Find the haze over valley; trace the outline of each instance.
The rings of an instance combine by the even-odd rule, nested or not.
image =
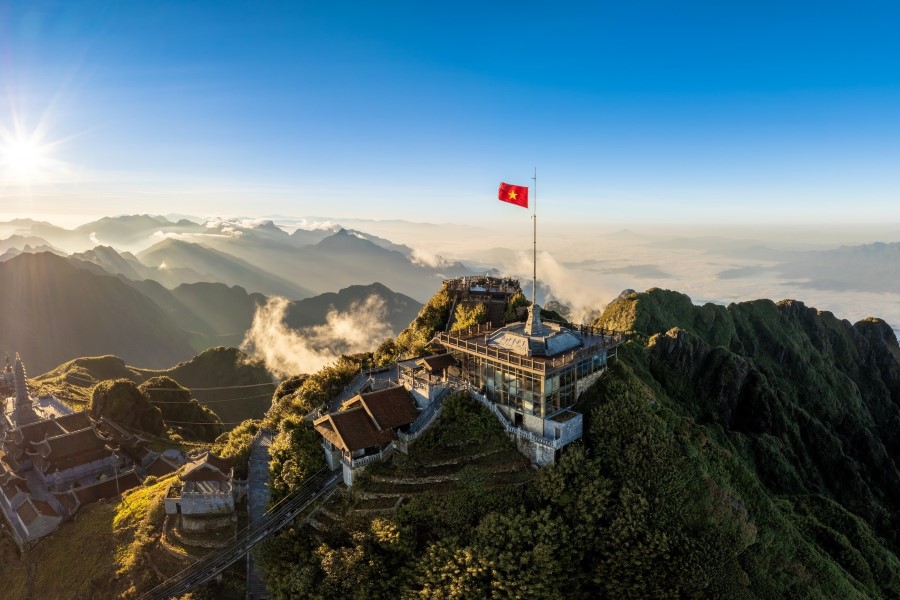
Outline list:
[[[24,316],[0,335],[0,350],[29,352],[33,367],[43,371],[75,356],[111,353],[147,367],[166,367],[206,348],[219,345],[261,348],[247,333],[260,309],[276,296],[289,302],[276,312],[264,311],[258,315],[281,323],[269,335],[308,335],[318,350],[304,353],[293,366],[315,370],[351,347],[360,350],[400,331],[447,277],[489,273],[520,278],[530,298],[531,249],[527,241],[529,222],[524,218],[491,227],[354,219],[350,229],[329,218],[240,219],[215,217],[172,220],[162,216],[134,215],[103,218],[71,229],[29,220],[0,221],[0,260],[7,280],[20,282],[18,293],[6,286],[7,307]],[[538,252],[539,302],[555,300],[568,307],[571,320],[588,322],[625,289],[643,290],[655,287],[683,291],[697,303],[725,304],[761,298],[794,299],[853,321],[879,315],[897,329],[900,315],[900,227],[795,227],[761,228],[659,227],[606,229],[552,222],[540,224]],[[61,278],[73,268],[89,272],[79,276],[99,283],[89,285],[62,285],[47,302],[26,274]],[[323,333],[341,318],[351,318],[373,296],[381,301],[372,313],[377,318],[358,333]],[[101,295],[108,303],[128,305],[130,313],[121,315],[131,336],[104,334],[101,319],[111,331],[124,331],[107,318],[118,311],[100,309],[103,303],[83,295],[113,286]],[[49,335],[32,335],[52,325],[58,333],[75,324],[84,327],[41,349],[34,345]],[[98,321],[64,318],[77,302],[96,309]],[[282,373],[281,358],[269,354],[274,371]],[[25,305],[45,309],[41,314],[23,310]],[[25,266],[28,254],[57,256],[38,256]]]
[[[691,2],[591,3],[151,2],[2,0],[0,24],[0,600],[482,600],[581,600],[838,598],[900,600],[900,35],[900,5],[888,2]]]

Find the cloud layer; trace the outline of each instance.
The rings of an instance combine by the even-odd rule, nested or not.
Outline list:
[[[285,318],[290,302],[283,297],[271,297],[265,305],[259,307],[241,345],[241,349],[255,359],[262,360],[270,371],[281,378],[302,373],[311,373],[333,362],[343,354],[350,354],[372,350],[383,340],[394,335],[387,321],[387,312],[384,300],[373,294],[361,303],[354,303],[345,313],[332,309],[327,315],[325,324],[298,330],[289,328],[285,323]]]

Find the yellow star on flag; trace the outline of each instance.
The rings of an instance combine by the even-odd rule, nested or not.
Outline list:
[[[508,198],[513,200],[517,198],[517,194],[515,190],[510,190],[508,193]]]

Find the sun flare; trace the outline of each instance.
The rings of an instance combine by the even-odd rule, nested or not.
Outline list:
[[[48,148],[35,140],[25,137],[17,136],[0,141],[0,179],[13,183],[32,183],[40,180],[45,176],[45,172],[50,166],[52,161]]]

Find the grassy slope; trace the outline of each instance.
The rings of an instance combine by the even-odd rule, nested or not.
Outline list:
[[[3,563],[3,585],[0,589],[0,599],[40,598],[66,599],[71,598],[130,598],[154,585],[157,581],[154,568],[168,569],[165,573],[171,576],[180,565],[177,561],[148,561],[147,556],[157,539],[164,514],[161,502],[170,479],[164,479],[150,486],[137,488],[126,494],[122,502],[100,502],[82,509],[73,521],[66,523],[56,532],[20,557],[11,541],[5,535],[0,541]]]
[[[109,379],[124,378],[140,383],[153,376],[168,376],[187,388],[237,386],[271,383],[271,377],[262,366],[244,363],[246,358],[238,349],[218,347],[207,350],[187,361],[165,370],[149,370],[129,366],[121,359],[115,356],[87,357],[73,360],[31,380],[42,393],[54,393],[76,409],[86,408],[90,399],[93,382]],[[232,402],[217,402],[207,405],[225,422],[239,422],[251,418],[261,418],[271,403],[271,396],[275,386],[262,386],[230,390],[198,391],[192,395],[200,401],[237,399]]]

